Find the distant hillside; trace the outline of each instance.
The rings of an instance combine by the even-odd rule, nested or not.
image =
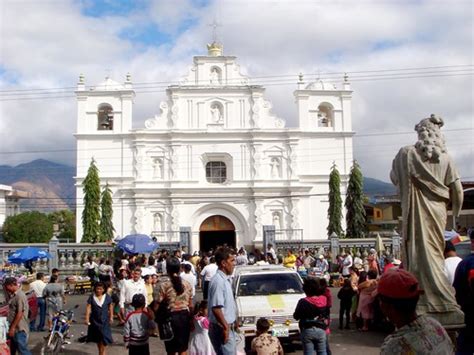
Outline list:
[[[393,184],[384,182],[380,180],[375,179],[366,177],[364,177],[364,193],[369,196],[380,195],[392,195],[397,193],[396,187]]]
[[[47,211],[71,208],[75,208],[75,191],[74,182],[75,168],[70,166],[56,163],[43,159],[39,159],[28,163],[23,164],[13,167],[5,165],[0,165],[0,184],[10,185],[19,190],[25,191],[30,193],[31,198],[21,200],[21,207],[24,209],[34,209]]]
[[[69,208],[75,208],[75,188],[74,183],[75,167],[55,163],[44,159],[40,159],[13,167],[4,165],[0,165],[0,184],[11,185],[16,189],[26,191],[30,193],[32,198],[28,199],[22,200],[21,204],[24,209],[35,209],[47,211]],[[391,195],[397,192],[395,188],[392,184],[375,179],[366,177],[364,180],[364,193],[369,196],[380,195]]]

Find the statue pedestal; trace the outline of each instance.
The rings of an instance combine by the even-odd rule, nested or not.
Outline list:
[[[207,129],[210,131],[222,131],[224,128],[224,123],[222,122],[218,122],[216,123],[211,123],[207,124]]]

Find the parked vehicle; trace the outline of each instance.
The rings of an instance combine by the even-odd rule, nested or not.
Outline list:
[[[53,317],[52,322],[52,328],[49,335],[45,338],[45,342],[42,349],[42,354],[56,354],[60,353],[64,346],[68,343],[70,327],[74,317],[74,310],[80,306],[76,305],[74,308],[67,310],[61,310]]]
[[[299,332],[298,323],[293,317],[293,313],[299,300],[304,297],[302,277],[293,269],[289,269],[278,265],[267,265],[261,266],[254,265],[250,266],[237,266],[234,271],[233,288],[237,306],[238,319],[240,330],[246,338],[256,336],[256,322],[260,317],[264,317],[268,319],[271,325],[271,333],[275,336],[282,338],[299,338]]]

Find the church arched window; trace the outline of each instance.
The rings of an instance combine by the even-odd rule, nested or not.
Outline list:
[[[210,70],[210,84],[213,85],[218,85],[222,84],[222,72],[220,68],[216,66],[213,66]]]
[[[332,127],[333,125],[333,107],[331,104],[327,103],[321,103],[318,107],[318,126],[321,127]]]
[[[109,104],[104,103],[99,105],[98,110],[97,116],[98,122],[98,130],[113,130],[114,115],[112,106]]]

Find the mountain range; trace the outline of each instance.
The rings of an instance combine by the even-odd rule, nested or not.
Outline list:
[[[26,210],[33,209],[37,210],[48,211],[64,209],[75,209],[76,196],[75,195],[75,182],[74,178],[76,170],[74,167],[42,159],[38,159],[25,164],[21,164],[16,166],[0,165],[0,184],[11,185],[16,189],[28,192],[31,198],[21,199],[21,209]],[[376,179],[364,177],[364,193],[369,196],[380,195],[393,195],[396,191],[394,185]]]
[[[57,163],[42,159],[38,159],[30,162],[12,167],[7,165],[0,165],[0,184],[9,185],[13,186],[15,189],[27,192],[31,198],[22,199],[20,205],[23,210],[28,210],[30,209],[48,211],[75,208],[75,183],[74,178],[76,169],[73,167]]]

